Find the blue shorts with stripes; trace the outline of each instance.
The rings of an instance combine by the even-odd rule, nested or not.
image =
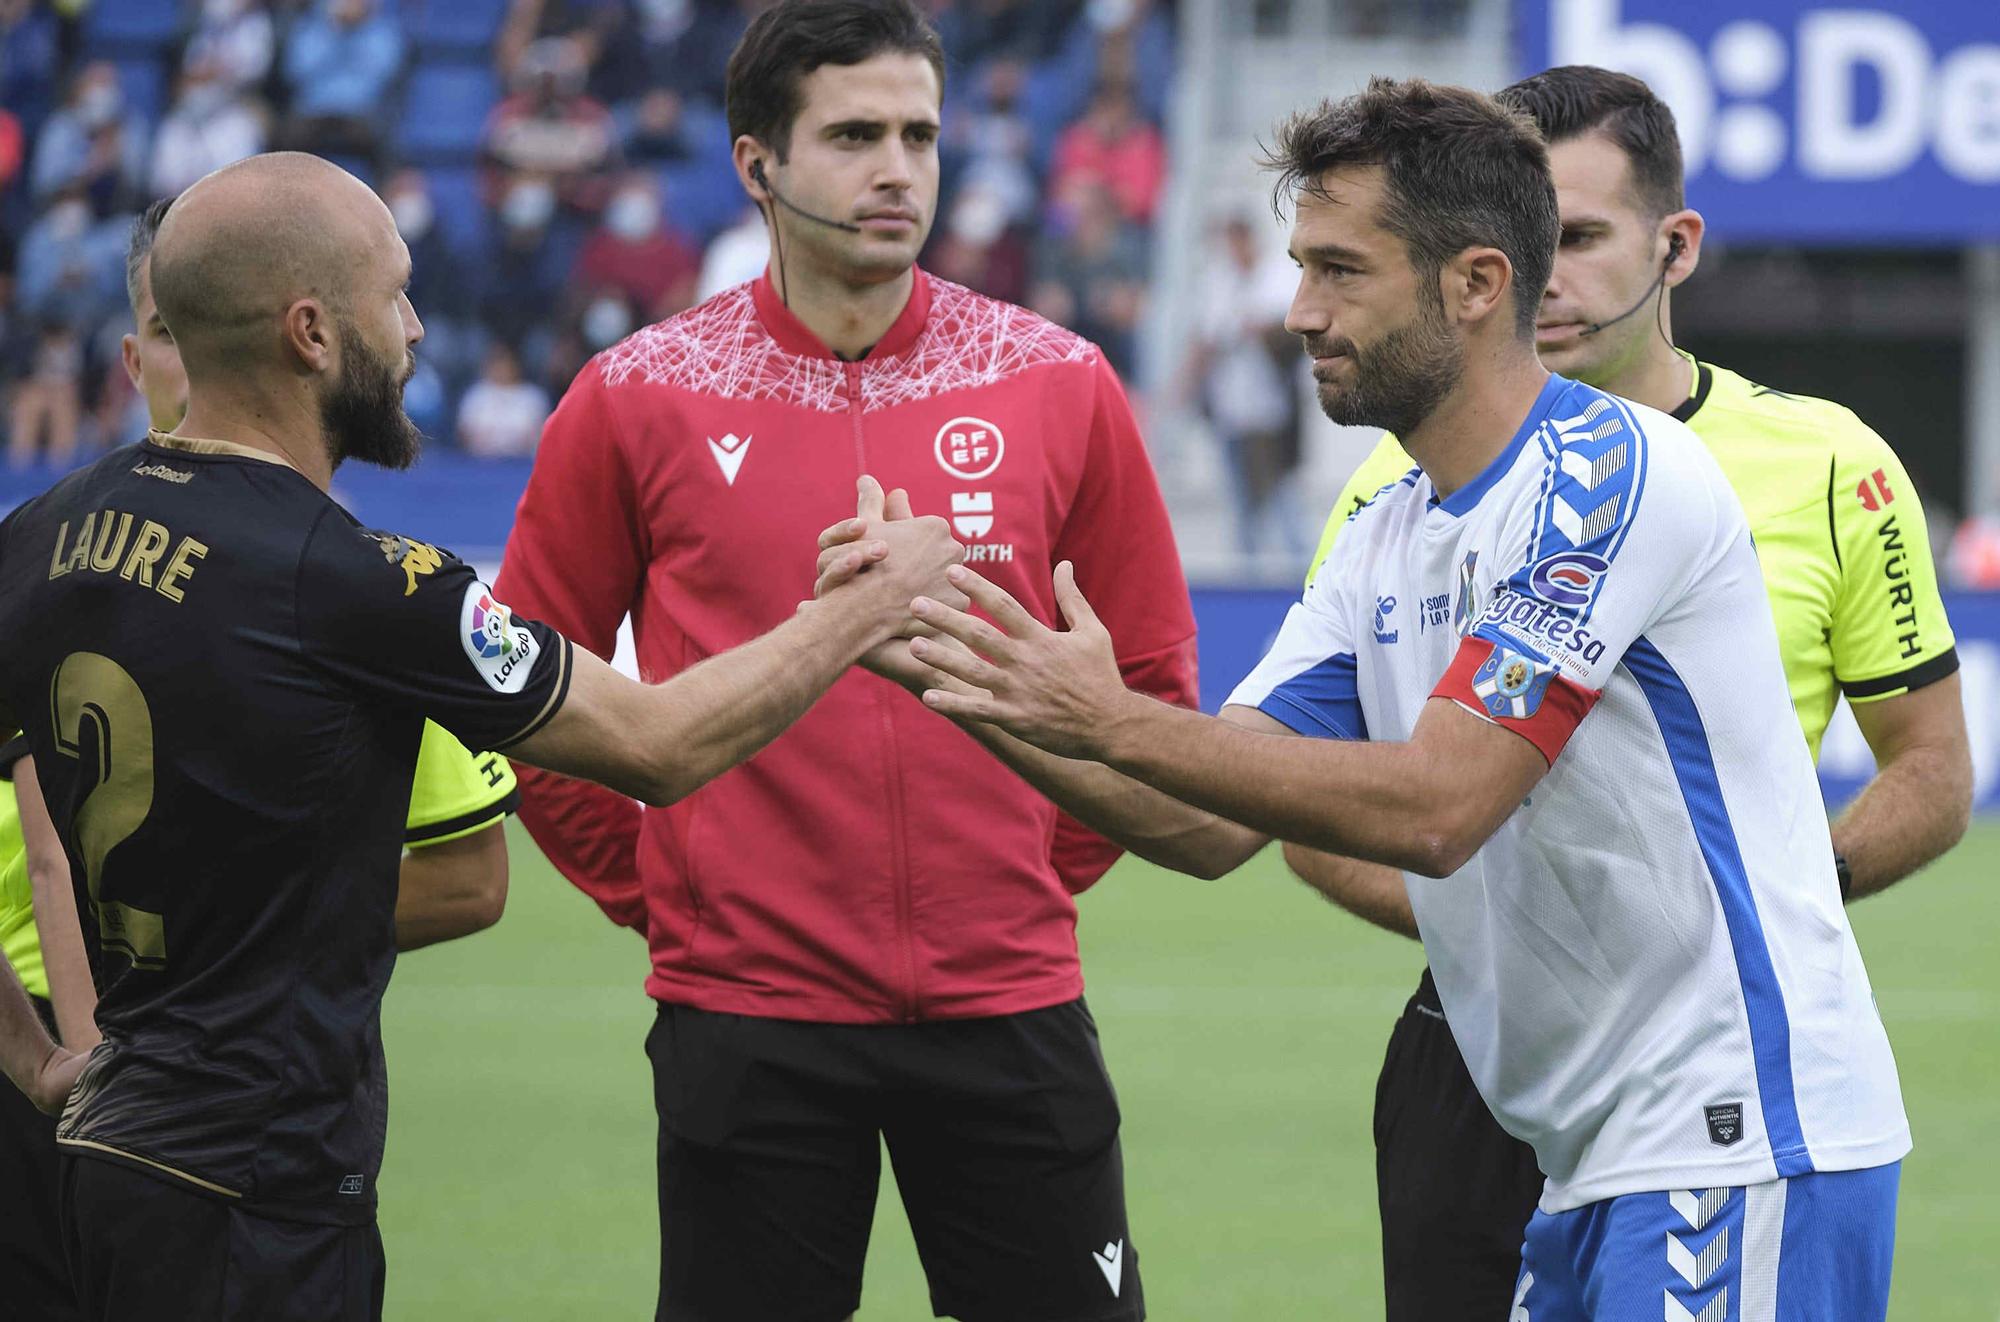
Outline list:
[[[1900,1162],[1870,1169],[1806,1174],[1754,1186],[1626,1195],[1553,1215],[1537,1211],[1528,1225],[1510,1322],[1787,1322],[1882,1322],[1888,1309]]]

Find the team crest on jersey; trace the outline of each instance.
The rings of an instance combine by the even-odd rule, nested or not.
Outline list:
[[[461,639],[467,656],[488,686],[501,693],[519,693],[525,686],[540,652],[532,632],[515,621],[509,609],[494,599],[486,585],[476,581],[469,585],[461,609]]]
[[[442,567],[443,553],[432,545],[392,534],[369,532],[368,536],[380,546],[388,563],[402,569],[406,577],[405,596],[413,595],[417,588],[419,577],[433,574]]]
[[[1000,428],[991,422],[975,417],[963,416],[951,419],[939,429],[934,444],[935,455],[940,465],[948,474],[965,481],[975,481],[987,477],[996,470],[1004,456],[1005,440]]]
[[[1563,552],[1545,558],[1534,565],[1529,574],[1529,589],[1535,595],[1557,606],[1576,608],[1588,605],[1602,576],[1610,567],[1609,561],[1601,556],[1585,552]]]
[[[1472,688],[1491,717],[1520,720],[1530,718],[1539,710],[1547,688],[1555,672],[1552,667],[1532,657],[1502,645],[1496,645],[1491,654],[1475,673]]]

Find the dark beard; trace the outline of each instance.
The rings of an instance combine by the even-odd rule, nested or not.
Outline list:
[[[1326,383],[1316,383],[1320,405],[1328,418],[1337,424],[1379,426],[1402,438],[1412,434],[1444,398],[1456,388],[1464,372],[1460,347],[1444,322],[1442,311],[1420,303],[1418,315],[1410,322],[1386,334],[1367,348],[1359,348],[1349,339],[1307,343],[1308,352],[1318,356],[1327,351],[1352,355],[1355,384],[1330,395]]]
[[[407,469],[419,454],[424,437],[403,410],[403,390],[415,366],[412,359],[399,379],[386,359],[372,352],[353,325],[343,321],[338,325],[346,355],[341,376],[331,392],[322,399],[320,409],[322,425],[335,467],[348,458],[393,470]]]

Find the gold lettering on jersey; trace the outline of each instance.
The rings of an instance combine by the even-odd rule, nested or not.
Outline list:
[[[132,528],[133,516],[129,511],[119,514],[115,525],[112,518],[113,511],[107,509],[88,563],[95,572],[109,573],[117,568]]]
[[[60,573],[65,574],[86,567],[95,524],[96,513],[86,516],[78,532],[76,541],[68,555],[63,561]],[[59,576],[52,571],[52,577]]]
[[[81,570],[117,575],[126,581],[154,590],[177,604],[185,598],[185,584],[210,549],[194,537],[182,536],[176,544],[169,530],[153,520],[136,520],[134,513],[105,509],[86,515],[71,542],[69,521],[60,524],[50,563],[50,580]]]
[[[180,541],[158,583],[156,591],[177,603],[183,599],[184,593],[179,583],[191,576],[194,569],[193,561],[206,557],[209,547],[192,538],[184,536]]]
[[[162,525],[147,519],[141,526],[137,540],[119,572],[121,577],[128,581],[137,581],[140,585],[150,588],[154,586],[156,566],[171,543],[170,534]]]

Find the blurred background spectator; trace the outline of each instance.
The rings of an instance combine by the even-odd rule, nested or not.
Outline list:
[[[1198,394],[1198,404],[1224,448],[1234,496],[1238,548],[1248,558],[1268,552],[1283,555],[1286,563],[1303,563],[1317,530],[1294,482],[1302,455],[1300,392],[1292,386],[1299,364],[1299,343],[1282,325],[1298,282],[1295,267],[1247,218],[1239,215],[1227,217],[1215,232],[1203,269],[1199,331],[1182,384]]]
[[[1134,367],[1135,335],[1145,304],[1147,275],[1145,235],[1141,229],[1126,218],[1109,182],[1101,178],[1081,177],[1073,182],[1066,209],[1069,213],[1069,230],[1040,248],[1031,303],[1036,311],[1096,342],[1119,373],[1129,375]]]
[[[458,440],[469,453],[488,458],[532,456],[550,410],[549,394],[539,386],[523,379],[520,361],[511,347],[501,341],[489,349],[480,379],[466,392],[457,416]]]
[[[291,147],[334,157],[355,156],[366,162],[365,176],[380,172],[382,117],[387,98],[404,60],[404,39],[400,26],[373,0],[322,0],[292,25],[285,47],[285,78],[290,91],[290,118],[286,135]]]

